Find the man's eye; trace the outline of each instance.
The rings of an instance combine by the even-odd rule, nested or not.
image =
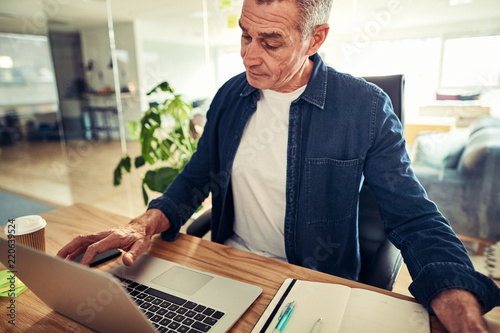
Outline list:
[[[251,41],[252,38],[250,36],[246,35],[242,35],[242,39],[246,40],[247,41]]]
[[[270,50],[275,50],[279,48],[277,46],[273,46],[266,43],[265,46],[266,48]]]

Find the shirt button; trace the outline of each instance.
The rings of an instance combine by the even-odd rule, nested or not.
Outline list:
[[[238,141],[239,140],[239,136],[237,135],[235,135],[234,138],[235,141]]]

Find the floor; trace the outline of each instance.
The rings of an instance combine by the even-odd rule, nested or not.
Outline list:
[[[18,217],[26,215],[26,212],[29,211],[29,214],[38,215],[52,210],[57,207],[50,205],[33,200],[28,199],[24,197],[0,190],[0,226],[7,224],[10,219],[14,219]]]
[[[61,207],[77,203],[85,203],[123,215],[130,217],[136,216],[145,211],[145,206],[142,199],[141,176],[141,170],[132,170],[131,174],[124,174],[122,186],[113,187],[113,173],[115,168],[122,156],[120,143],[116,141],[107,142],[103,141],[92,142],[80,141],[71,141],[66,144],[62,144],[58,142],[18,142],[13,146],[3,146],[0,158],[0,189],[48,204]],[[132,158],[139,154],[140,148],[138,142],[131,142],[126,146]],[[149,193],[153,197],[159,194]]]
[[[146,208],[142,196],[141,176],[146,172],[145,167],[124,175],[122,185],[117,187],[113,186],[113,173],[115,168],[122,156],[120,143],[116,141],[99,141],[91,143],[82,141],[71,141],[67,143],[51,142],[39,142],[35,143],[19,142],[13,146],[1,147],[0,160],[0,190],[5,191],[57,207],[67,206],[76,203],[84,203],[125,216],[132,218],[141,214]],[[411,277],[404,265],[393,290],[404,295],[410,295],[407,289],[411,282]],[[136,142],[127,142],[127,149],[132,159],[140,154],[140,145]],[[470,246],[471,257],[476,266],[476,270],[482,271],[482,257],[474,256],[474,247]],[[500,321],[500,306],[485,315],[489,318]],[[161,194],[148,191],[150,198],[156,197]],[[495,281],[500,287],[500,280]]]

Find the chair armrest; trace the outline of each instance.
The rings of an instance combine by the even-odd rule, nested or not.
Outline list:
[[[187,229],[186,234],[190,235],[202,238],[202,237],[210,231],[211,225],[211,209],[210,209],[195,220],[193,221]]]
[[[392,290],[400,271],[403,263],[403,259],[400,250],[395,247],[387,238],[380,246],[370,265],[370,270],[367,279],[364,283],[388,290]]]

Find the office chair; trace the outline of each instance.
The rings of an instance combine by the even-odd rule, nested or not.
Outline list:
[[[361,266],[359,281],[363,283],[388,290],[392,290],[401,269],[403,263],[403,259],[399,250],[389,241],[385,235],[383,223],[379,212],[379,208],[375,198],[366,183],[364,183],[360,192],[359,203],[359,235]],[[405,80],[404,75],[392,75],[388,76],[364,77],[366,81],[374,84],[381,88],[390,97],[394,111],[403,125],[404,131],[404,90]]]
[[[383,223],[379,213],[378,205],[375,198],[366,184],[363,184],[360,194],[359,211],[359,239],[360,245],[361,267],[359,278],[360,282],[391,291],[402,266],[403,260],[400,251],[386,238]],[[392,76],[370,77],[364,77],[365,80],[378,86],[388,94],[393,103],[394,111],[399,118],[403,123],[403,111],[404,79],[404,75],[390,75]],[[211,211],[209,210],[193,221],[187,229],[187,234],[199,237],[202,237],[210,231],[211,217]]]

